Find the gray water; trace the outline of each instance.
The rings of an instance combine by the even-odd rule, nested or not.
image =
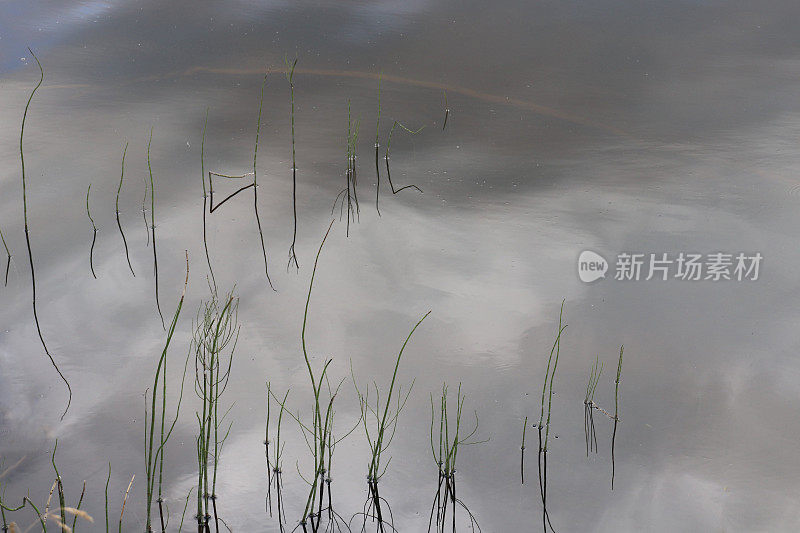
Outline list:
[[[101,2],[5,3],[0,9],[0,222],[13,256],[8,286],[0,289],[0,473],[7,503],[16,504],[27,492],[42,505],[54,478],[49,461],[55,438],[68,501],[74,503],[86,479],[84,505],[99,532],[108,461],[112,524],[131,476],[137,475],[125,512],[127,531],[142,531],[144,488],[143,400],[166,337],[155,309],[152,257],[141,212],[148,135],[152,126],[161,307],[170,318],[183,288],[184,249],[190,256],[189,289],[170,353],[169,401],[175,402],[195,311],[208,294],[202,236],[201,136],[207,107],[206,170],[237,174],[251,171],[260,83],[268,68],[259,153],[259,208],[275,291],[266,282],[250,193],[242,193],[208,218],[208,242],[218,287],[239,294],[241,332],[227,395],[233,428],[220,461],[219,512],[234,531],[278,531],[263,509],[267,483],[263,443],[267,380],[280,393],[291,387],[288,405],[309,415],[310,389],[300,346],[300,328],[313,259],[344,181],[348,99],[361,126],[358,147],[360,222],[347,226],[338,216],[320,259],[309,316],[308,343],[316,365],[331,357],[330,376],[346,380],[337,403],[337,427],[346,428],[359,416],[349,365],[360,381],[388,385],[397,351],[416,320],[432,309],[406,348],[397,379],[414,387],[389,452],[393,459],[381,485],[399,531],[425,531],[437,480],[429,443],[430,399],[446,383],[465,392],[465,425],[479,417],[478,444],[459,453],[458,490],[485,532],[535,531],[542,526],[533,429],[529,427],[525,485],[519,485],[519,451],[523,418],[538,422],[542,385],[562,299],[566,324],[555,381],[548,461],[548,511],[556,531],[796,531],[800,525],[796,490],[799,386],[796,236],[800,213],[797,3],[683,2],[314,3]],[[757,281],[614,280],[615,256],[621,252],[763,254]],[[74,391],[72,407],[61,422],[67,392],[43,352],[33,321],[22,212],[18,130],[26,101],[39,76],[29,45],[45,65],[45,82],[31,104],[25,135],[28,211],[43,335]],[[174,529],[195,475],[195,398],[188,388],[179,422],[167,449],[165,490]],[[586,457],[582,421],[586,380],[597,355],[605,364],[595,401],[613,410],[616,355],[625,344],[616,448],[616,480],[611,491],[611,421],[596,411],[599,452]],[[348,518],[364,506],[368,449],[362,430],[341,442],[334,457],[335,505]],[[423,131],[413,136],[396,130],[392,142],[392,179],[424,189],[391,195],[382,175],[379,217],[375,209],[374,143],[379,72],[382,76],[380,143],[384,147],[393,119]],[[300,517],[307,489],[294,464],[307,474],[309,458],[296,425],[287,422],[284,480],[290,530]],[[292,234],[291,139],[284,57],[299,58],[295,77],[299,272],[285,267]],[[587,284],[578,279],[577,257],[584,250],[596,251],[611,263],[606,278]],[[136,278],[128,270],[113,210],[124,143],[129,143],[120,208]],[[100,230],[94,253],[96,281],[88,268],[92,233],[83,202],[90,182],[92,213]],[[25,528],[34,514],[13,516]],[[445,90],[450,111],[444,131]]]

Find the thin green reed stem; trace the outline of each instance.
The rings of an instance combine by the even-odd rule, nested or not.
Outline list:
[[[613,491],[614,486],[615,472],[615,441],[618,423],[619,422],[618,411],[619,403],[618,399],[619,395],[619,385],[621,377],[623,354],[624,346],[621,346],[615,383],[615,404],[614,425],[612,437],[612,477],[611,486]]]
[[[544,448],[546,451],[548,441],[552,408],[553,384],[555,374],[559,358],[560,350],[560,341],[563,330],[561,326],[562,322],[563,310],[564,301],[563,300],[559,317],[559,333],[556,342],[556,350],[555,359],[553,364],[553,368],[550,379],[548,405],[545,435]]]
[[[446,91],[443,91],[444,99],[445,111],[445,115],[443,123],[442,131],[444,131],[446,127],[449,114],[450,110],[448,104]]]
[[[379,134],[381,110],[381,91],[382,71],[378,77],[378,87],[377,100],[378,106],[377,113],[376,128],[375,151],[376,180],[376,210],[380,217],[381,215],[379,205],[380,183],[379,156]]]
[[[526,416],[523,423],[522,441],[521,448],[521,460],[520,464],[521,484],[524,484],[524,462],[525,440],[526,436],[527,424],[528,417]]]
[[[293,262],[297,270],[299,267],[295,251],[295,247],[297,235],[297,201],[296,199],[297,191],[295,145],[295,114],[294,91],[293,76],[298,59],[296,58],[289,68],[288,59],[286,62],[287,68],[287,72],[286,76],[289,83],[290,89],[291,113],[292,157],[293,205],[293,214],[294,222],[292,243],[289,250],[289,260],[287,265],[287,269]]]
[[[111,473],[111,464],[109,461],[108,466],[108,471],[107,480],[105,486],[105,517],[106,533],[109,533],[109,529],[108,506],[108,489],[110,481]]]
[[[132,267],[129,255],[129,251],[127,241],[123,231],[120,219],[119,199],[123,183],[125,164],[125,158],[128,146],[127,141],[123,151],[121,167],[121,174],[116,195],[116,204],[115,202],[116,218],[117,224],[123,241],[127,263],[132,274],[135,278],[135,273]]]
[[[258,112],[253,164],[253,175],[254,209],[255,216],[259,232],[263,256],[264,260],[265,272],[270,287],[275,290],[269,275],[266,249],[258,209],[258,203],[257,166],[257,155],[260,132],[264,90],[267,80],[267,74],[265,74],[261,86],[259,106]]]
[[[84,479],[81,493],[80,496],[76,509],[77,510],[79,511],[82,504],[85,493],[86,483]],[[78,514],[76,513],[75,512],[73,519],[72,532],[74,533],[76,526]]]
[[[65,409],[60,418],[63,420],[71,405],[72,393],[71,387],[65,376],[61,371],[47,347],[41,329],[38,317],[36,301],[36,286],[34,265],[27,214],[27,205],[26,184],[25,165],[23,147],[23,141],[25,124],[30,104],[36,92],[43,83],[44,75],[43,67],[37,57],[29,47],[28,50],[35,59],[40,71],[40,79],[32,91],[25,106],[20,133],[20,157],[22,172],[23,204],[24,228],[29,261],[31,273],[32,301],[33,314],[38,335],[45,352],[54,368],[67,387],[68,391],[68,401]]]
[[[414,184],[403,186],[397,189],[394,186],[391,177],[389,164],[390,154],[390,145],[393,133],[396,127],[399,126],[407,132],[413,135],[417,134],[425,128],[422,126],[416,130],[411,130],[398,121],[395,120],[389,133],[387,141],[385,156],[385,160],[388,180],[393,194],[396,194],[406,189],[412,188],[417,190],[418,192],[423,193],[422,189],[415,185]]]
[[[150,246],[150,229],[147,221],[146,202],[148,191],[147,179],[143,175],[144,191],[141,210],[143,217],[144,226],[146,231],[146,246]]]
[[[87,189],[86,202],[86,209],[87,215],[91,223],[93,231],[93,236],[91,245],[89,259],[90,257],[90,267],[93,277],[97,279],[94,268],[93,263],[93,253],[94,247],[96,242],[97,230],[95,223],[92,217],[90,212],[89,201],[89,196],[91,188],[91,184],[90,183]]]
[[[153,129],[151,126],[150,134],[147,146],[147,163],[150,180],[151,214],[151,224],[153,251],[155,287],[155,299],[158,313],[162,324],[162,328],[166,330],[163,314],[160,308],[159,296],[158,273],[156,241],[155,208],[155,190],[154,179],[151,166],[150,151],[153,133]]]
[[[58,444],[58,440],[56,438],[51,458],[51,462],[55,472],[58,492],[61,523],[62,524],[61,528],[64,532],[66,523],[65,508],[65,500],[62,479],[56,465],[55,458]]]
[[[207,239],[207,205],[208,201],[206,184],[204,160],[204,146],[207,127],[208,122],[209,108],[206,109],[204,126],[202,131],[201,148],[201,176],[203,192],[203,216],[202,220],[203,226],[203,241],[205,253],[213,287],[214,287],[215,292],[217,287],[210,258]]]
[[[7,264],[5,269],[4,286],[7,286],[10,267],[12,255],[5,240],[4,236],[0,228],[0,238],[7,254]]]

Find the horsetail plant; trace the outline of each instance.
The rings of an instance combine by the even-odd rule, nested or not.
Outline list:
[[[87,187],[86,202],[86,212],[91,224],[93,232],[92,242],[91,244],[89,258],[91,272],[94,278],[97,279],[93,264],[93,252],[96,241],[97,232],[97,228],[91,214],[89,204],[89,196],[91,188],[91,184]]]
[[[377,101],[378,105],[377,112],[376,128],[375,149],[376,184],[376,210],[379,216],[381,216],[379,206],[380,184],[379,153],[379,139],[380,127],[381,105],[381,87],[382,73],[379,73],[378,78],[378,84]]]
[[[207,237],[207,210],[208,200],[206,184],[206,177],[204,161],[204,151],[205,139],[208,121],[209,107],[206,110],[204,126],[202,131],[201,148],[201,177],[203,193],[203,214],[202,218],[203,238],[203,242],[205,254],[214,290],[216,291],[216,283],[210,258]]]
[[[29,51],[34,58],[40,71],[40,79],[30,94],[25,107],[21,124],[19,148],[20,154],[23,198],[23,207],[24,229],[31,273],[32,305],[34,319],[38,335],[44,350],[54,368],[68,389],[68,400],[65,409],[60,418],[63,420],[71,404],[72,392],[70,384],[56,363],[45,342],[41,329],[37,312],[35,271],[29,229],[27,211],[26,179],[23,146],[23,140],[26,120],[30,104],[35,94],[42,84],[44,77],[44,70],[38,58],[32,50],[28,48]]]
[[[150,226],[152,234],[153,254],[154,275],[155,283],[155,298],[157,310],[162,323],[162,327],[166,332],[166,327],[163,315],[160,307],[159,296],[158,269],[157,259],[156,238],[155,211],[155,196],[156,192],[155,188],[150,156],[150,151],[153,133],[153,129],[151,126],[150,134],[147,146],[147,163],[150,181],[151,217]]]
[[[601,375],[603,370],[603,363],[599,362],[599,356],[596,360],[591,369],[589,376],[584,403],[584,427],[587,458],[590,451],[598,451],[595,427],[593,416],[593,410],[597,407],[594,401],[595,392]]]
[[[413,381],[404,397],[400,386],[395,392],[398,370],[403,353],[414,332],[432,311],[428,311],[415,324],[406,338],[396,358],[394,369],[388,391],[384,399],[381,398],[381,392],[376,382],[373,385],[375,396],[374,404],[370,403],[368,386],[361,393],[351,366],[351,372],[361,411],[361,418],[371,454],[367,475],[368,497],[362,514],[364,519],[363,529],[368,518],[375,520],[379,531],[383,532],[387,526],[394,530],[391,509],[387,506],[389,521],[384,517],[383,506],[385,501],[379,494],[379,481],[386,472],[391,458],[384,463],[383,456],[391,444],[397,428],[399,415],[403,409],[413,387]],[[369,427],[374,424],[372,432]]]
[[[428,532],[433,527],[435,518],[436,532],[443,533],[448,523],[447,512],[449,506],[451,515],[452,532],[456,533],[456,518],[458,506],[465,511],[469,520],[471,530],[480,529],[476,518],[464,503],[457,497],[456,488],[456,463],[459,447],[487,442],[483,441],[472,440],[477,432],[479,423],[477,413],[475,411],[475,426],[469,434],[462,436],[461,429],[461,424],[464,400],[459,382],[456,400],[456,406],[455,421],[448,417],[448,385],[443,384],[438,413],[439,424],[438,439],[438,448],[435,442],[435,424],[437,416],[433,395],[431,395],[431,450],[438,469],[438,478],[437,489],[432,506],[429,521]]]
[[[261,86],[257,123],[253,163],[253,184],[254,210],[261,242],[264,261],[265,273],[271,289],[275,290],[269,275],[266,249],[258,209],[258,198],[257,194],[258,190],[257,177],[257,156],[258,146],[261,124],[261,118],[263,103],[264,88],[267,81],[267,74],[265,73]]]
[[[296,65],[298,61],[297,57],[290,65],[288,58],[285,59],[286,67],[286,78],[289,84],[290,90],[291,112],[290,110],[291,124],[292,148],[292,179],[293,187],[292,191],[294,224],[293,229],[293,236],[292,243],[289,249],[287,269],[294,263],[295,268],[299,270],[299,266],[296,255],[295,249],[297,234],[297,199],[296,201],[297,190],[295,144],[295,113],[294,90],[293,78]]]
[[[196,441],[198,465],[197,511],[198,533],[210,531],[209,523],[213,513],[215,531],[219,531],[219,519],[217,511],[216,480],[222,449],[231,428],[232,422],[226,429],[222,428],[229,410],[220,415],[219,402],[227,387],[239,333],[238,318],[238,300],[231,292],[226,295],[223,305],[218,301],[217,293],[213,292],[209,300],[202,303],[199,310],[192,343],[195,356],[195,392],[201,401],[202,407],[196,414],[198,425],[198,435]]]
[[[183,396],[183,388],[188,361],[188,356],[184,366],[184,372],[174,417],[167,427],[166,399],[167,363],[167,353],[174,334],[184,301],[188,282],[189,270],[188,251],[186,257],[186,275],[182,294],[178,303],[168,330],[164,347],[157,363],[149,413],[147,406],[147,392],[145,396],[144,435],[145,440],[146,494],[146,533],[152,533],[153,529],[152,511],[153,501],[157,502],[162,533],[166,530],[164,514],[162,491],[163,479],[163,468],[166,443],[169,439],[176,424]],[[159,439],[157,448],[155,439],[157,418],[159,419]],[[158,418],[156,413],[159,408],[161,413]],[[160,406],[158,405],[159,393],[161,397]],[[154,500],[157,485],[157,498]],[[159,391],[159,380],[161,384],[161,390]]]
[[[265,435],[265,455],[268,474],[268,489],[266,501],[266,506],[270,516],[273,517],[272,502],[272,498],[273,484],[275,493],[278,520],[281,533],[285,531],[284,524],[286,521],[284,503],[282,496],[282,455],[285,447],[285,443],[281,443],[281,433],[283,414],[285,410],[285,406],[289,393],[289,389],[282,399],[275,397],[276,401],[280,407],[276,428],[276,435],[273,450],[274,459],[270,460],[269,447],[272,442],[269,436],[270,422],[271,402],[274,395],[271,390],[271,384],[267,382],[267,413]]]
[[[558,334],[549,355],[545,378],[542,391],[540,419],[537,426],[539,442],[538,463],[539,485],[543,511],[542,518],[543,529],[546,533],[548,525],[553,532],[554,530],[547,509],[546,499],[547,493],[547,456],[552,408],[553,382],[559,358],[561,337],[567,325],[562,326],[562,322],[564,301],[562,301],[559,317]],[[547,398],[547,415],[545,419],[545,402]]]
[[[615,441],[619,419],[618,413],[619,411],[619,385],[621,377],[622,368],[623,352],[624,346],[620,346],[620,351],[617,372],[615,382],[615,410],[613,419],[614,423],[611,448],[612,458],[612,471],[611,488],[614,489],[615,469]]]
[[[132,267],[129,255],[129,251],[127,242],[121,223],[120,218],[119,199],[123,183],[125,164],[125,158],[128,146],[127,141],[123,151],[121,167],[121,174],[116,195],[115,210],[117,223],[124,246],[127,263],[132,274],[135,278],[135,273]]]
[[[346,208],[347,217],[346,234],[348,237],[351,219],[354,223],[358,218],[360,214],[360,210],[358,202],[357,189],[356,148],[360,124],[360,119],[353,123],[351,112],[351,103],[348,99],[348,116],[347,139],[346,162],[345,178],[346,178],[345,188],[340,191],[334,201],[331,213],[333,216],[337,202],[340,202],[340,221]]]

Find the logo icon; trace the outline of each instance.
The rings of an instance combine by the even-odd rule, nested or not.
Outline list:
[[[578,262],[578,274],[582,282],[589,283],[601,278],[605,278],[605,274],[608,269],[608,262],[600,255],[595,252],[589,250],[585,250],[579,255]]]

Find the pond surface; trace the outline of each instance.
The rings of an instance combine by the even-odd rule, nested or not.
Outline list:
[[[399,531],[425,531],[438,482],[430,447],[430,400],[444,384],[465,394],[463,425],[488,442],[464,447],[458,455],[458,492],[485,532],[535,531],[543,526],[535,450],[542,388],[562,302],[565,325],[553,387],[547,470],[547,509],[555,531],[796,531],[800,526],[797,498],[800,381],[797,229],[800,225],[800,142],[798,4],[727,2],[416,2],[97,2],[5,3],[0,11],[0,226],[13,256],[7,286],[0,288],[0,477],[9,505],[28,493],[42,506],[54,479],[50,459],[55,439],[68,502],[74,504],[86,479],[84,504],[99,532],[109,463],[112,524],[133,473],[124,531],[142,531],[145,511],[144,404],[166,336],[155,306],[152,244],[142,214],[142,197],[149,180],[146,153],[151,127],[160,304],[168,323],[183,290],[185,249],[190,261],[189,286],[169,353],[168,406],[174,409],[197,309],[210,296],[203,238],[201,143],[206,114],[205,170],[234,175],[251,172],[261,81],[267,71],[258,154],[258,207],[274,292],[267,283],[251,187],[207,217],[207,242],[218,288],[238,294],[240,334],[227,389],[221,401],[233,426],[220,459],[217,489],[220,514],[233,531],[278,531],[278,522],[264,511],[268,477],[264,457],[266,382],[280,395],[291,388],[286,406],[308,418],[313,398],[299,338],[314,258],[346,180],[348,109],[360,126],[356,147],[360,219],[349,224],[338,215],[320,256],[305,338],[317,372],[328,358],[332,385],[345,380],[336,402],[336,425],[343,435],[360,415],[352,378],[388,390],[397,353],[414,323],[431,309],[405,349],[397,377],[405,390],[415,381],[387,455],[393,457],[380,486]],[[195,397],[189,376],[178,423],[166,449],[164,496],[172,514],[171,531],[197,478]],[[650,253],[675,259],[681,253],[762,255],[757,279],[725,280],[646,279]],[[361,426],[337,446],[332,471],[336,509],[347,518],[363,510],[369,448]],[[40,74],[28,45],[44,64],[45,79],[28,112],[24,141],[29,225],[42,335],[75,394],[62,422],[67,392],[39,343],[31,307],[31,280],[24,229],[18,134],[23,110]],[[302,516],[311,462],[296,422],[284,419],[283,493],[290,530]],[[611,488],[611,420],[595,409],[598,450],[587,458],[582,417],[587,381],[596,356],[605,365],[596,390],[595,403],[614,414],[616,359],[624,343],[613,492]],[[290,94],[283,61],[299,58],[294,76],[298,270],[286,265],[293,232]],[[586,284],[578,277],[578,256],[588,249],[609,261],[605,278]],[[617,258],[622,252],[647,254],[640,280],[616,280]],[[394,129],[390,168],[395,186],[418,185],[392,196],[386,180],[383,153],[394,120],[420,133]],[[124,144],[128,143],[119,210],[135,277],[128,268],[114,210]],[[375,125],[381,147],[380,217],[375,208]],[[520,445],[524,417],[528,417],[525,485],[520,484]],[[90,207],[98,232],[90,271],[91,226],[84,204],[91,183]],[[25,528],[34,514],[12,516]],[[236,189],[219,179],[220,196]]]

